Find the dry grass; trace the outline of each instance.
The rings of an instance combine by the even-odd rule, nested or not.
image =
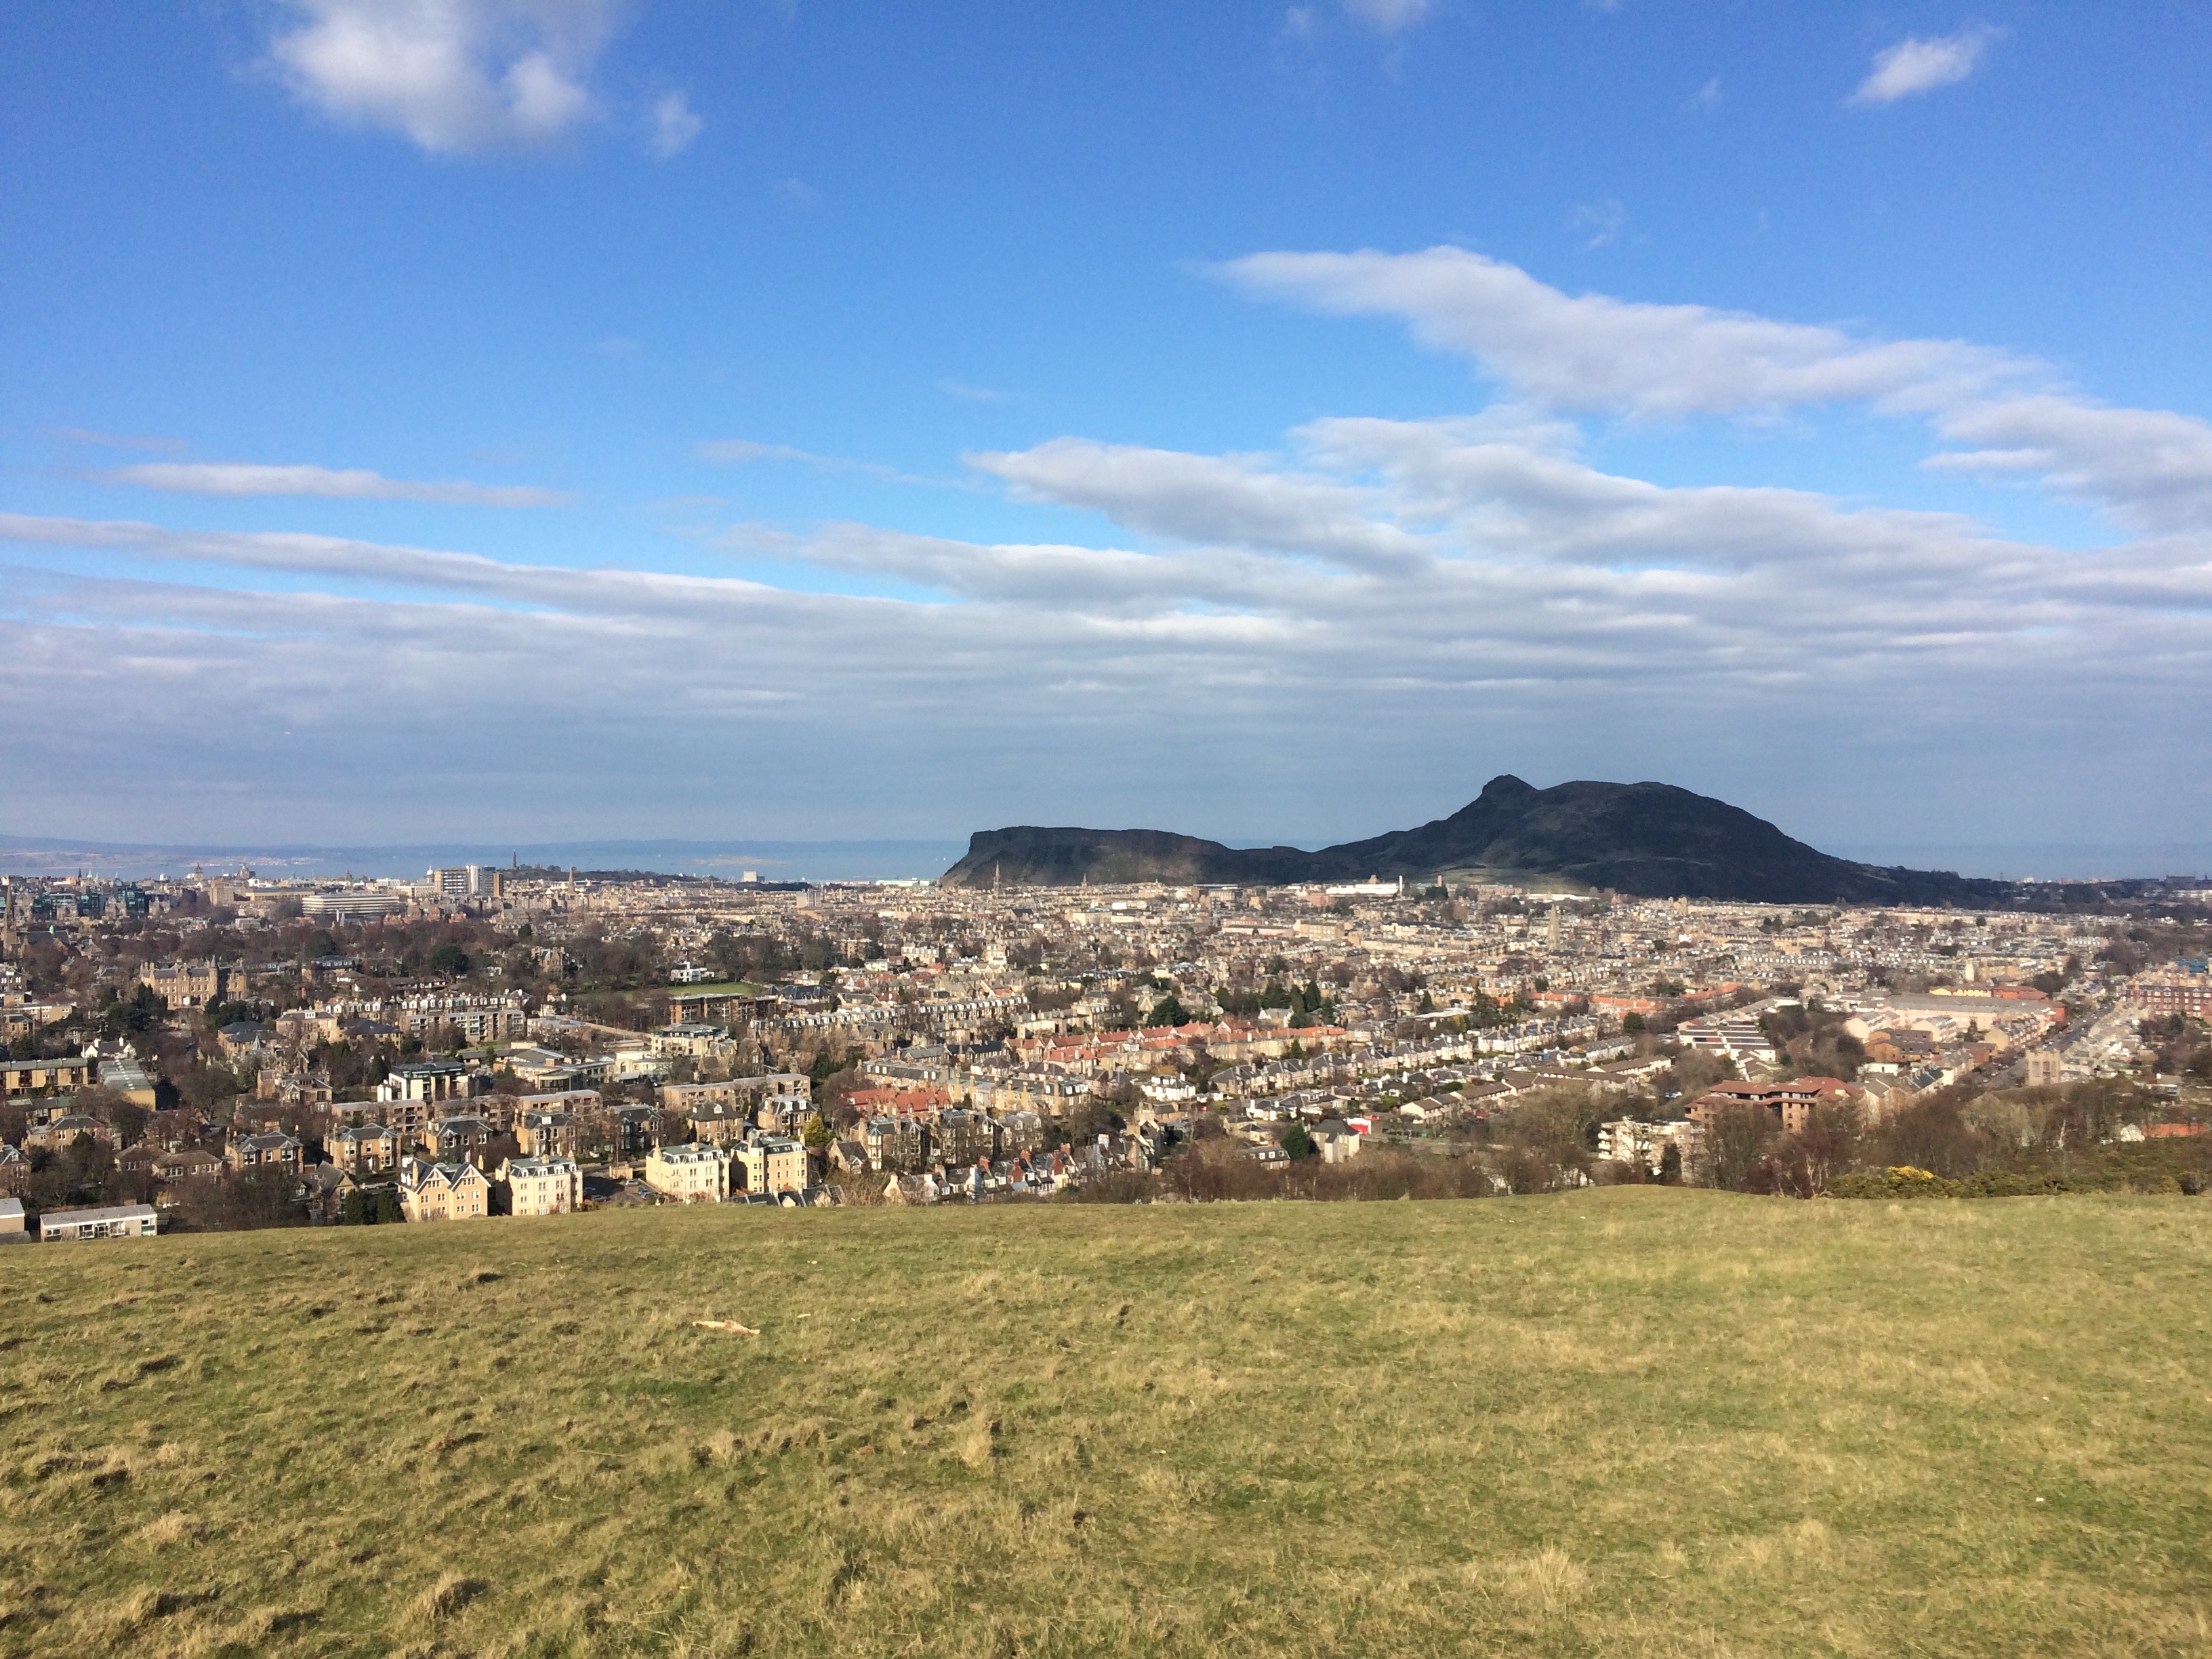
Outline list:
[[[1658,1188],[1501,1202],[815,1213],[685,1210],[426,1228],[201,1237],[9,1252],[0,1262],[0,1653],[499,1655],[861,1653],[2208,1654],[2212,1639],[2212,1206],[2178,1198],[1808,1206]],[[738,1318],[758,1339],[695,1328],[695,1318]]]

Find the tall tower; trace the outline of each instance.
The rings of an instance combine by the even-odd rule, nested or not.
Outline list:
[[[1548,948],[1553,951],[1559,950],[1561,943],[1560,914],[1559,905],[1555,902],[1551,908],[1547,927],[1547,940]]]

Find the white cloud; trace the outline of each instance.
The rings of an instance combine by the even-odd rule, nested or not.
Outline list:
[[[623,0],[283,0],[297,21],[271,41],[270,60],[297,96],[336,121],[399,131],[428,151],[461,153],[538,147],[561,137],[595,111],[588,82],[591,71],[627,8]]]
[[[1713,76],[1703,84],[1686,101],[1686,106],[1693,110],[1708,111],[1716,107],[1721,103],[1723,97],[1721,82],[1718,76]]]
[[[1265,253],[1231,262],[1222,273],[1246,291],[1304,302],[1324,312],[1399,316],[1425,343],[1468,355],[1528,400],[1548,410],[1668,419],[1707,415],[1761,416],[1797,406],[1866,404],[1886,412],[1927,416],[1942,437],[1976,447],[1930,458],[1948,471],[2033,474],[2060,495],[2094,502],[2134,529],[2163,529],[2207,522],[2212,497],[2212,424],[2178,412],[2113,409],[2063,386],[2047,364],[1955,340],[1875,340],[1834,325],[1799,324],[1691,305],[1657,305],[1594,295],[1571,296],[1504,263],[1449,246],[1415,253]]]
[[[1930,465],[1956,471],[2016,472],[2038,476],[2062,494],[2106,506],[2124,525],[2156,532],[2212,528],[2212,422],[2169,411],[2114,408],[2074,397],[2045,394],[1975,402],[1948,413],[1939,424],[1944,436],[1982,446],[1971,451],[1948,452],[1932,457]]]
[[[1303,302],[1327,313],[1399,316],[1427,344],[1468,354],[1524,394],[1557,409],[1661,417],[1761,412],[1796,404],[1853,402],[1908,394],[1928,397],[1954,384],[1979,385],[2019,367],[2016,359],[1953,341],[1858,339],[1838,327],[1789,323],[1701,306],[1627,301],[1600,295],[1568,295],[1510,264],[1455,246],[1407,254],[1267,252],[1237,259],[1219,267],[1222,276],[1249,293]]]
[[[1346,11],[1356,19],[1384,33],[1395,33],[1413,27],[1425,21],[1433,9],[1433,0],[1340,0]]]
[[[1355,568],[1407,568],[1425,562],[1429,550],[1419,538],[1376,520],[1382,502],[1371,492],[1331,480],[1274,471],[1250,460],[1057,439],[1023,453],[970,454],[968,463],[1005,479],[1025,497],[1095,510],[1132,530],[1188,541],[1213,542],[1308,555]]]
[[[108,481],[172,492],[227,497],[298,496],[370,500],[391,500],[508,507],[538,507],[571,505],[576,498],[567,493],[533,487],[489,486],[463,481],[429,482],[392,479],[369,470],[244,464],[148,463],[110,470],[98,476]]]
[[[1966,80],[1987,47],[2003,34],[2001,29],[1977,26],[1945,36],[1926,39],[1911,37],[1875,54],[1871,71],[1848,100],[1855,105],[1887,104]]]
[[[680,90],[667,94],[654,104],[652,114],[652,130],[649,143],[653,154],[664,159],[671,158],[683,151],[696,139],[702,129],[702,120],[690,109],[686,94]]]

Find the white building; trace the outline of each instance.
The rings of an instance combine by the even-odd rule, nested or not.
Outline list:
[[[147,1205],[69,1209],[46,1212],[40,1218],[40,1235],[42,1242],[155,1237],[158,1231],[158,1218],[154,1206]]]
[[[499,1176],[509,1188],[510,1213],[516,1217],[568,1214],[581,1210],[583,1197],[581,1166],[568,1158],[510,1158],[502,1164]]]
[[[1658,1122],[1622,1120],[1601,1125],[1598,1150],[1600,1158],[1623,1163],[1642,1162],[1654,1176],[1662,1171],[1667,1146],[1677,1146],[1683,1167],[1688,1167],[1703,1136],[1702,1126],[1685,1120]]]
[[[730,1153],[721,1146],[708,1144],[685,1144],[655,1147],[647,1158],[645,1178],[647,1185],[658,1193],[682,1202],[719,1202],[729,1193]]]
[[[807,1157],[802,1143],[782,1137],[763,1136],[744,1146],[738,1152],[744,1179],[744,1189],[750,1193],[800,1192],[806,1188]]]

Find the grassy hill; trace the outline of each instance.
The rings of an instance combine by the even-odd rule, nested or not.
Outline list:
[[[2185,1198],[1808,1205],[1670,1189],[1619,1188],[1554,1198],[1474,1202],[845,1212],[684,1211],[15,1249],[0,1264],[0,1654],[1465,1653],[1598,1654],[2205,1653],[2212,1632],[2212,1206]],[[706,1316],[758,1327],[757,1338],[694,1328]]]

